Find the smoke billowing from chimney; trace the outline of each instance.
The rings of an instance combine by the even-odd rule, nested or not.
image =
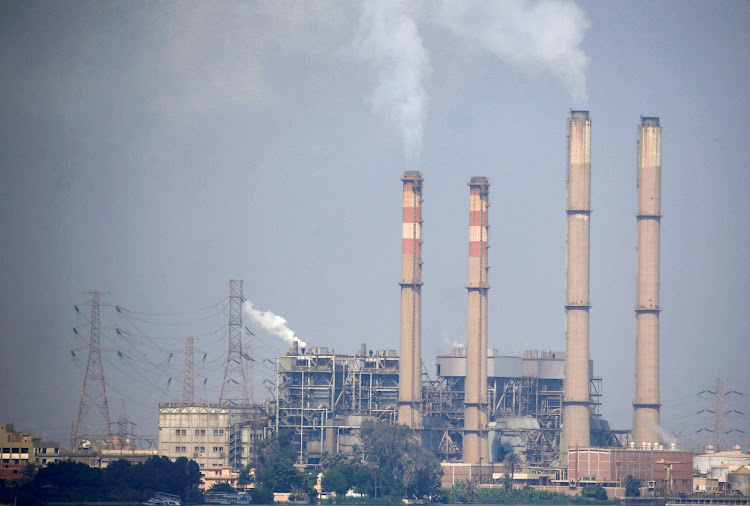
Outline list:
[[[422,81],[429,70],[429,58],[412,15],[412,8],[405,1],[377,1],[375,2],[364,2],[355,39],[355,48],[357,57],[371,65],[377,73],[378,83],[370,98],[372,108],[375,113],[385,113],[391,116],[400,131],[406,160],[415,160],[422,150],[426,95]]]
[[[550,0],[542,2],[531,2],[527,0],[505,0],[498,2],[479,0],[464,0],[460,1],[442,0],[438,14],[438,23],[460,38],[479,49],[488,51],[502,61],[530,74],[544,73],[551,74],[563,84],[573,100],[579,106],[586,105],[587,97],[585,74],[589,59],[580,46],[590,23],[583,10],[573,2],[562,0]]]
[[[282,339],[290,345],[297,341],[300,347],[307,348],[307,344],[296,336],[294,332],[287,327],[287,322],[284,318],[269,311],[263,311],[256,308],[252,302],[246,300],[242,306],[244,313],[252,319],[256,323],[270,333]]]

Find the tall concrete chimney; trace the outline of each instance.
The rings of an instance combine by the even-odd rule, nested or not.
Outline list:
[[[572,111],[568,124],[569,132],[568,136],[567,239],[566,331],[566,348],[561,453],[565,456],[569,447],[589,447],[590,441],[589,384],[590,380],[589,361],[589,300],[590,214],[590,191],[591,187],[590,154],[591,125],[588,111]]]
[[[489,182],[487,177],[472,177],[469,183],[470,195],[468,293],[468,313],[465,391],[465,410],[463,448],[463,463],[479,464],[483,461],[488,463],[488,427],[487,382],[488,316],[487,295],[489,287],[488,282],[488,230]]]
[[[401,296],[401,317],[400,342],[398,422],[414,429],[421,428],[421,420],[420,409],[422,396],[421,335],[421,288],[422,284],[421,265],[421,236],[422,174],[417,171],[406,171],[402,177],[403,185],[402,255]]]
[[[659,367],[659,273],[660,267],[661,129],[658,117],[642,117],[639,132],[638,171],[637,250],[636,341],[636,361],[633,435],[637,448],[645,442],[659,441],[657,428],[660,424]]]

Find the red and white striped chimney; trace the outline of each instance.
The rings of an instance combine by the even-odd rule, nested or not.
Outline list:
[[[483,461],[488,462],[488,452],[487,359],[488,339],[487,335],[488,321],[487,293],[489,288],[488,279],[488,234],[489,180],[485,177],[473,177],[468,184],[470,188],[469,255],[467,340],[465,394],[465,412],[463,450],[463,463],[479,464]]]
[[[401,297],[401,317],[400,340],[398,421],[413,429],[421,428],[421,417],[420,410],[422,397],[421,350],[421,292],[422,280],[421,269],[422,219],[421,215],[422,199],[422,174],[417,171],[406,171],[402,177],[403,185],[402,254]]]

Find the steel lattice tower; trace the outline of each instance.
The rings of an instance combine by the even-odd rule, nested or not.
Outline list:
[[[185,348],[183,390],[183,403],[193,405],[195,400],[194,391],[194,381],[195,377],[194,372],[194,337],[187,337],[185,340]]]
[[[118,426],[117,435],[117,445],[120,449],[125,448],[134,448],[136,436],[135,438],[134,427],[135,423],[129,420],[127,416],[124,399],[121,404],[121,413],[119,418],[114,423]]]
[[[712,442],[715,451],[719,451],[728,450],[730,446],[727,442],[726,435],[735,432],[745,432],[733,428],[729,425],[726,419],[726,415],[733,413],[743,414],[742,412],[729,408],[726,396],[730,394],[745,395],[740,392],[733,390],[727,391],[725,379],[716,377],[713,388],[702,391],[698,394],[708,393],[713,395],[714,399],[712,408],[699,411],[699,414],[706,412],[710,413],[714,416],[710,427],[704,427],[696,432],[708,431],[712,433]]]
[[[245,358],[249,358],[243,350],[242,345],[242,304],[244,300],[242,280],[230,280],[229,301],[229,344],[224,376],[220,396],[220,403],[241,404],[250,404],[254,399],[252,395],[252,388],[248,391],[245,364]]]
[[[111,425],[101,356],[100,337],[101,326],[100,321],[100,292],[95,290],[88,293],[91,298],[81,305],[91,307],[91,318],[88,325],[90,332],[88,358],[77,418],[73,425],[71,436],[71,444],[74,449],[84,438],[93,442],[98,442],[105,438],[108,442],[112,438]],[[104,424],[103,431],[93,431],[91,426],[85,424],[85,419],[92,409],[96,411],[102,416]]]

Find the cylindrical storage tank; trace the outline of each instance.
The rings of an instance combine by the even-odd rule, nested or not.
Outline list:
[[[738,493],[744,496],[750,496],[750,469],[746,466],[732,472],[728,473],[727,478],[729,489],[733,492]]]

